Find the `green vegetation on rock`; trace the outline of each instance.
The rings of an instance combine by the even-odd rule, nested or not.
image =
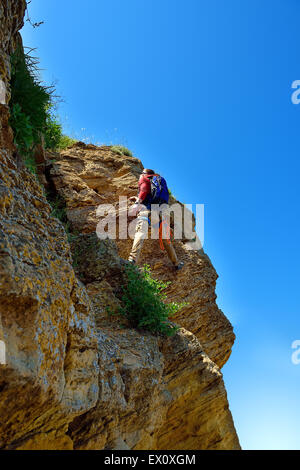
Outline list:
[[[117,145],[115,145],[111,147],[111,150],[116,153],[120,155],[123,155],[133,157],[133,155],[131,151],[127,148],[123,146]]]
[[[62,134],[62,127],[55,114],[55,110],[58,98],[55,94],[55,87],[45,85],[39,77],[39,61],[37,57],[32,56],[32,49],[25,53],[22,47],[18,47],[11,57],[11,78],[10,123],[14,133],[14,140],[18,150],[24,160],[27,167],[33,172],[35,172],[35,163],[33,157],[34,150],[36,146],[42,143],[46,149],[53,150],[57,150],[65,148],[75,142]]]
[[[167,288],[169,284],[155,279],[151,275],[151,271],[149,266],[145,265],[141,271],[133,265],[125,265],[125,282],[122,288],[122,292],[121,301],[122,305],[118,313],[126,317],[133,327],[149,330],[152,333],[158,333],[170,336],[174,335],[179,328],[169,320],[180,308],[186,304],[166,303],[166,295],[163,291]]]

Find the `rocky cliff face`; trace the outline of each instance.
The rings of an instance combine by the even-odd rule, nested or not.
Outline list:
[[[136,196],[138,179],[143,168],[141,161],[133,157],[121,156],[112,151],[110,147],[98,147],[79,143],[60,154],[49,154],[47,170],[49,179],[55,190],[65,201],[68,220],[71,222],[73,230],[85,233],[95,233],[96,227],[99,220],[95,211],[99,204],[112,204],[116,206],[120,196]],[[172,301],[187,302],[187,306],[179,311],[174,320],[183,327],[196,335],[209,357],[221,368],[229,358],[234,340],[234,336],[231,324],[217,306],[215,290],[217,275],[208,257],[202,250],[198,251],[189,250],[184,242],[175,241],[175,248],[179,258],[185,262],[185,268],[182,272],[176,273],[171,268],[165,255],[160,249],[158,241],[146,239],[140,263],[150,264],[156,277],[165,281],[171,282],[168,292],[168,299]],[[117,241],[120,257],[128,258],[132,243],[131,239]]]
[[[53,216],[42,186],[15,158],[11,131],[7,123],[8,110],[6,102],[1,104],[0,195],[0,339],[6,350],[6,360],[0,367],[0,449],[239,449],[239,444],[229,408],[220,368],[229,357],[234,338],[230,323],[216,305],[215,286],[217,275],[208,257],[202,252],[188,251],[184,242],[176,241],[176,250],[185,263],[185,270],[175,275],[156,241],[146,241],[142,262],[152,265],[154,277],[170,281],[168,300],[187,301],[188,305],[174,319],[181,328],[174,337],[165,338],[121,326],[118,318],[107,317],[107,307],[119,305],[118,290],[123,280],[122,257],[126,257],[132,241],[100,241],[95,234],[97,205],[104,202],[116,203],[119,195],[135,195],[137,179],[143,164],[137,159],[116,154],[108,147],[87,146],[80,143],[60,154],[49,154],[42,166],[44,173],[42,180],[51,196],[63,198],[73,235],[69,241],[62,224]],[[0,1],[1,22],[0,45],[1,76],[9,97],[8,79],[9,69],[8,55],[14,46],[17,31],[22,23],[25,1]]]
[[[10,77],[10,54],[14,51],[18,37],[18,30],[22,27],[26,4],[25,0],[6,1],[2,0],[0,2],[0,126],[0,146],[13,151],[12,136],[12,132],[8,125],[9,114],[8,109],[8,105],[10,97],[10,89],[9,85]]]

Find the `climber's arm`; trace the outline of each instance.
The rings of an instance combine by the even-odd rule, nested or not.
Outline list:
[[[136,202],[143,203],[148,195],[151,191],[151,185],[149,179],[148,179],[141,177],[140,181],[139,182],[139,188],[138,201]]]

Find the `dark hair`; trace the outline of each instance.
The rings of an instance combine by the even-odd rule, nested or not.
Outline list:
[[[153,170],[149,169],[145,169],[144,168],[143,173],[150,175],[154,175],[155,173]]]

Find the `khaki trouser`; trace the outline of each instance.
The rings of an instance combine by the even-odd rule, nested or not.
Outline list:
[[[129,257],[129,261],[133,261],[138,264],[139,259],[142,249],[144,241],[148,234],[149,224],[148,219],[151,215],[151,211],[146,209],[141,211],[138,216],[135,235],[131,252]],[[178,262],[178,259],[172,243],[167,240],[163,238],[162,241],[165,249],[169,258],[173,264],[173,265],[177,266]]]

